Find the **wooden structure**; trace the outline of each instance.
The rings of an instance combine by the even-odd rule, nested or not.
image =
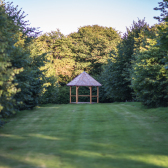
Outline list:
[[[71,100],[72,97],[76,97],[76,104],[79,103],[78,100],[79,97],[90,97],[90,104],[92,104],[92,97],[97,97],[97,103],[99,103],[99,86],[103,86],[88,74],[85,71],[79,75],[66,85],[69,86],[70,86],[70,103],[72,103]],[[88,86],[90,90],[90,95],[80,95],[78,94],[78,90],[80,86]],[[96,86],[97,88],[97,95],[92,95],[92,86]],[[72,87],[72,86],[76,86],[76,95],[71,95]]]

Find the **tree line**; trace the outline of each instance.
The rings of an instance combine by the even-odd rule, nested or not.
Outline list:
[[[20,110],[31,109],[39,104],[52,103],[69,103],[69,88],[65,85],[82,72],[85,71],[94,77],[103,85],[100,89],[100,102],[129,101],[139,101],[149,107],[168,106],[168,51],[167,47],[168,41],[168,17],[167,12],[168,4],[168,0],[163,0],[155,10],[161,10],[161,16],[155,17],[161,23],[150,26],[143,20],[134,21],[131,27],[127,29],[126,33],[121,37],[120,32],[110,27],[104,27],[97,25],[80,27],[78,31],[65,36],[58,30],[42,34],[35,28],[31,28],[25,18],[25,14],[11,3],[7,3],[1,2],[0,9],[0,114],[1,118],[5,118],[15,114]],[[88,93],[88,88],[84,87],[78,91],[82,94]],[[93,87],[93,92],[97,91]],[[75,94],[75,90],[71,91]]]
[[[159,20],[160,23],[152,26],[151,27],[146,23],[144,19],[137,22],[133,22],[132,27],[128,28],[122,39],[117,46],[117,50],[111,52],[112,61],[110,60],[107,65],[104,66],[104,70],[101,75],[101,77],[105,93],[107,97],[114,101],[138,101],[142,102],[144,106],[151,107],[168,106],[168,47],[168,10],[167,12],[168,4],[168,0],[163,0],[163,2],[159,2],[159,7],[153,9],[161,11],[161,15],[154,18]]]

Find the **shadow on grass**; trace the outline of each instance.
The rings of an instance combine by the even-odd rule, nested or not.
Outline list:
[[[11,168],[15,167],[18,168],[16,167],[23,168],[31,168],[29,167],[33,168],[37,168],[38,167],[32,164],[28,163],[27,163],[23,161],[20,161],[18,158],[18,160],[10,158],[6,156],[2,156],[0,153],[0,168],[2,168],[11,167]],[[16,165],[14,166],[11,165]]]
[[[111,168],[140,168],[138,167],[145,168],[161,168],[161,167],[165,168],[168,166],[162,166],[155,164],[157,163],[152,163],[152,159],[149,163],[146,163],[140,159],[137,158],[140,157],[135,155],[135,156],[131,158],[131,156],[125,156],[125,154],[122,155],[124,156],[119,156],[115,154],[114,155],[96,152],[90,151],[84,151],[80,150],[76,151],[70,150],[72,151],[62,151],[62,154],[61,154],[63,158],[61,159],[68,159],[68,161],[76,167],[84,168],[88,167],[95,168],[93,167],[100,168],[108,167]],[[76,160],[78,161],[75,161]]]
[[[14,168],[12,167],[27,168],[41,167],[53,168],[58,167],[62,168],[66,167],[77,168],[164,168],[168,167],[168,150],[166,149],[167,143],[166,141],[152,141],[152,135],[146,138],[141,136],[148,136],[149,130],[142,130],[136,137],[136,132],[139,125],[133,124],[136,119],[128,120],[132,121],[126,129],[126,122],[123,122],[125,116],[121,116],[117,113],[111,116],[112,112],[106,113],[106,118],[102,112],[97,113],[99,108],[104,112],[112,108],[111,104],[107,104],[102,110],[100,104],[93,114],[92,109],[95,106],[85,106],[67,105],[64,109],[59,111],[58,107],[64,107],[65,105],[58,106],[56,105],[40,107],[40,109],[36,114],[30,113],[19,121],[19,125],[16,120],[6,129],[0,131],[0,168],[5,167]],[[136,104],[130,104],[123,105],[126,106],[130,106],[133,111]],[[16,123],[16,131],[11,130]],[[56,108],[56,112],[52,109]],[[113,129],[113,132],[108,130]],[[46,111],[45,115],[42,114]],[[132,129],[136,129],[133,132]]]
[[[162,163],[161,158],[166,159],[168,156],[151,152],[151,154],[146,152],[145,150],[135,153],[137,152],[131,148],[133,147],[127,146],[127,147],[117,144],[109,144],[97,143],[93,141],[89,141],[81,143],[80,146],[76,146],[73,142],[68,142],[72,140],[72,136],[68,137],[67,136],[63,137],[59,136],[57,137],[40,134],[30,134],[22,137],[27,137],[28,139],[26,140],[14,138],[20,135],[16,135],[3,137],[3,142],[4,140],[8,141],[10,139],[9,143],[9,147],[0,151],[5,153],[2,154],[4,155],[0,155],[0,168],[2,164],[2,166],[27,168],[42,167],[43,163],[48,167],[52,167],[49,162],[53,162],[54,158],[59,156],[59,160],[62,164],[61,168],[65,167],[84,168],[105,168],[103,167],[116,168],[166,168],[167,166]],[[26,158],[29,152],[35,157],[32,161],[29,157],[30,163],[25,160],[23,162],[23,157]],[[43,155],[43,158],[39,159],[38,155]],[[58,167],[57,162],[54,162],[55,166],[53,167]],[[28,144],[27,143],[28,141],[33,142]],[[15,159],[15,153],[18,157]],[[19,159],[19,156],[22,157],[22,159]]]

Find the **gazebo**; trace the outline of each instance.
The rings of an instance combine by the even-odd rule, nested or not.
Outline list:
[[[72,103],[71,100],[72,97],[76,97],[76,104],[79,103],[81,102],[78,102],[78,97],[90,97],[90,104],[92,104],[92,97],[97,97],[97,103],[99,103],[99,86],[103,86],[101,84],[88,74],[85,71],[79,75],[72,80],[72,81],[67,84],[67,86],[70,86],[70,103]],[[78,90],[80,86],[88,86],[90,90],[90,95],[80,95],[78,94]],[[92,95],[92,87],[95,86],[97,87],[97,95]],[[76,95],[71,95],[72,87],[72,86],[76,86]]]

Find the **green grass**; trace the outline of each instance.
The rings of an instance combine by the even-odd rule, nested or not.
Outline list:
[[[113,103],[111,104],[84,104],[50,105],[39,107],[31,111],[25,111],[13,119],[2,128],[0,128],[0,168],[168,168],[168,108],[146,109],[141,106],[140,103]]]

